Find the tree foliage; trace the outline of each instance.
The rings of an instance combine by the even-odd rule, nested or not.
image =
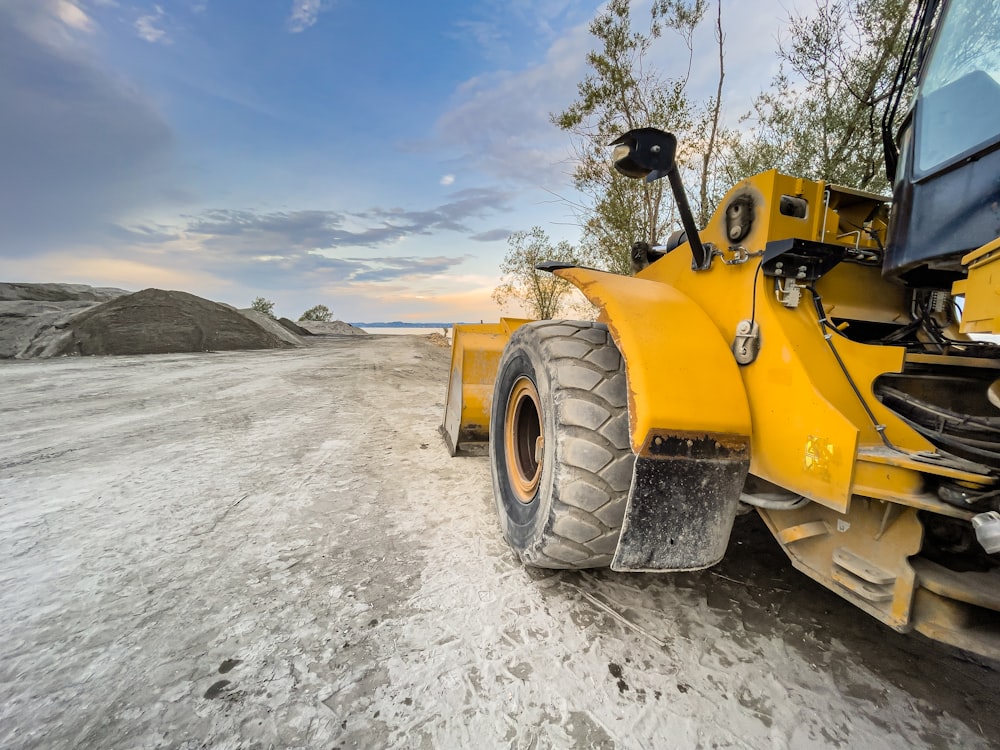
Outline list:
[[[679,219],[664,180],[650,184],[620,176],[610,168],[608,143],[627,129],[649,126],[665,129],[678,137],[677,162],[699,225],[704,226],[724,192],[745,177],[774,167],[790,174],[875,191],[888,190],[882,166],[881,116],[905,39],[915,0],[815,0],[814,9],[789,14],[787,37],[776,51],[783,67],[770,86],[759,95],[737,130],[724,127],[725,38],[720,0],[653,0],[648,30],[637,31],[630,0],[610,0],[589,28],[598,46],[587,55],[588,73],[578,85],[577,98],[567,109],[551,116],[553,123],[573,136],[577,157],[572,179],[583,200],[575,206],[582,233],[581,246],[599,265],[618,273],[629,273],[628,249],[634,241],[662,242]],[[687,68],[671,79],[660,75],[649,65],[650,51],[666,36],[672,44],[680,40],[688,52]],[[696,58],[699,65],[718,64],[715,94],[704,102],[693,102],[688,91],[689,74]],[[694,33],[712,8],[716,54],[694,49]]]
[[[691,102],[686,89],[694,55],[693,34],[708,8],[708,0],[654,0],[647,32],[634,31],[630,0],[611,0],[589,27],[599,46],[587,55],[589,72],[578,86],[578,98],[564,111],[550,116],[554,124],[576,137],[577,161],[573,175],[575,187],[585,196],[585,204],[578,207],[584,248],[604,267],[616,273],[630,273],[628,250],[636,240],[658,244],[678,221],[668,187],[661,181],[652,183],[626,178],[609,168],[607,144],[626,130],[649,126],[661,128],[679,136],[678,163],[688,166],[688,177],[699,181],[698,207],[701,220],[708,220],[714,156],[721,113],[722,51],[721,8],[718,15],[719,81],[717,96],[700,106]],[[676,78],[663,78],[649,66],[649,52],[666,31],[679,38],[688,50],[688,69]]]
[[[258,296],[251,302],[251,309],[264,314],[274,319],[274,309],[275,303],[260,296]]]
[[[565,309],[573,289],[570,283],[547,272],[537,270],[536,265],[546,261],[555,261],[574,264],[580,262],[577,252],[568,242],[562,241],[554,246],[545,231],[540,226],[535,226],[529,231],[518,232],[508,237],[508,249],[500,267],[501,281],[492,294],[494,301],[505,310],[517,304],[530,316],[539,319],[552,319]]]
[[[326,305],[319,304],[305,311],[297,320],[302,321],[329,322],[332,320],[332,313]]]
[[[809,14],[795,13],[789,17],[789,40],[778,48],[782,68],[770,87],[757,98],[752,111],[743,119],[748,126],[737,140],[724,168],[731,183],[765,169],[777,168],[790,174],[873,191],[889,190],[884,173],[881,134],[881,117],[913,13],[912,0],[816,0],[816,7]]]
[[[501,306],[517,297],[538,317],[552,317],[567,289],[558,279],[537,274],[533,266],[540,260],[583,254],[588,262],[618,273],[630,273],[629,249],[637,239],[656,245],[680,222],[665,180],[649,183],[622,177],[610,167],[608,143],[626,130],[650,126],[673,132],[678,138],[677,164],[684,182],[689,186],[697,222],[704,227],[725,191],[749,175],[776,168],[790,174],[875,191],[888,189],[882,166],[881,120],[916,0],[814,0],[816,6],[807,13],[791,12],[787,38],[776,51],[783,67],[770,86],[757,97],[738,130],[724,128],[725,38],[720,0],[653,0],[647,31],[636,31],[630,0],[610,0],[589,27],[597,47],[587,55],[588,73],[578,85],[577,98],[566,110],[549,116],[555,125],[572,136],[577,155],[572,179],[583,200],[574,206],[581,229],[581,245],[575,252],[566,242],[553,249],[540,227],[513,236],[503,266],[504,280],[493,296]],[[690,100],[687,84],[695,57],[694,32],[712,7],[716,55],[698,54],[699,64],[718,61],[715,95],[701,103]],[[668,33],[673,43],[680,39],[687,51],[687,69],[671,79],[660,75],[649,65],[650,50]]]

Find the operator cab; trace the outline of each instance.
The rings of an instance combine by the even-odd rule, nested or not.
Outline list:
[[[907,44],[883,124],[888,179],[893,182],[893,203],[883,273],[899,279],[909,286],[945,289],[965,275],[962,256],[1000,236],[1000,46],[1000,0],[922,0]],[[891,138],[891,129],[913,61],[920,67],[916,95],[895,139]]]

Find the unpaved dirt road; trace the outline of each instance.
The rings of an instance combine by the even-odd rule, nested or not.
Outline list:
[[[691,748],[984,748],[1000,744],[999,667],[927,641],[887,630],[790,568],[753,515],[740,519],[727,561],[708,572],[668,576],[542,572],[523,569],[498,536],[486,458],[450,459],[438,434],[449,355],[415,336],[329,339],[303,350],[0,363],[0,748],[330,748],[334,747]]]

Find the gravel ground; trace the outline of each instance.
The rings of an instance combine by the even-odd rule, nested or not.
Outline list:
[[[449,458],[438,432],[447,377],[448,351],[412,335],[322,339],[301,350],[88,358],[0,363],[0,560],[0,748],[536,747],[983,748],[1000,745],[999,666],[913,636],[893,633],[792,569],[754,515],[740,518],[726,561],[709,571],[666,576],[532,571],[521,566],[499,537],[486,458]]]

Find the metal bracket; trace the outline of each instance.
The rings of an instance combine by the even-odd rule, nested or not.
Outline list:
[[[749,365],[758,357],[760,346],[760,330],[757,321],[743,320],[738,323],[732,348],[734,356],[739,365]]]
[[[796,280],[775,278],[775,292],[777,300],[785,307],[794,309],[799,305],[801,298],[801,292],[804,287],[794,281]]]
[[[723,257],[723,253],[711,242],[702,243],[703,253],[703,262],[699,264],[696,256],[693,256],[691,268],[696,271],[703,271],[711,268],[713,258],[717,256]]]
[[[744,264],[754,257],[758,257],[763,255],[764,251],[749,251],[742,245],[740,246],[730,246],[729,251],[734,254],[732,259],[726,259],[720,252],[720,256],[723,257],[723,263],[727,265],[739,265]]]

